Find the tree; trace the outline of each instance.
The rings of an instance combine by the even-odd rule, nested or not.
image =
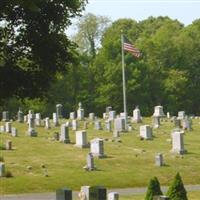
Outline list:
[[[57,72],[66,71],[68,66],[75,61],[74,55],[75,53],[75,48],[72,42],[67,37],[64,32],[66,28],[71,24],[71,18],[79,15],[84,7],[86,0],[74,0],[70,1],[64,0],[51,1],[47,0],[37,0],[33,1],[21,0],[1,0],[0,5],[0,56],[0,95],[1,99],[14,95],[21,97],[35,97],[42,96],[48,88],[50,83],[54,79]]]
[[[96,109],[102,112],[107,105],[112,105],[117,112],[121,112],[123,109],[122,86],[121,57],[121,44],[120,37],[122,29],[124,33],[135,46],[142,51],[142,57],[138,59],[134,58],[131,54],[125,52],[125,71],[126,75],[127,107],[128,112],[131,113],[134,106],[139,104],[142,112],[144,115],[148,115],[152,114],[152,109],[156,104],[161,104],[171,111],[175,111],[183,107],[186,97],[190,99],[187,93],[186,85],[188,84],[188,73],[179,62],[179,45],[177,45],[177,39],[184,28],[182,24],[176,20],[172,20],[167,17],[161,17],[155,18],[151,17],[146,20],[137,23],[137,22],[131,19],[121,19],[114,22],[112,24],[105,32],[102,39],[102,48],[100,48],[94,62],[95,79],[96,87],[96,96],[95,101]]]
[[[199,105],[200,97],[200,69],[199,65],[200,61],[200,45],[198,41],[200,41],[200,19],[196,20],[190,25],[186,27],[181,31],[179,36],[176,41],[178,55],[177,66],[180,69],[184,69],[187,75],[188,81],[187,87],[185,89],[186,94],[183,98],[185,103],[182,107],[183,110],[183,108],[187,111],[185,112],[195,113],[199,113],[200,111],[200,103]]]
[[[102,36],[106,29],[109,25],[110,23],[110,19],[104,16],[97,16],[91,13],[87,13],[86,15],[82,16],[76,24],[77,32],[74,36],[73,39],[78,46],[80,51],[84,54],[84,53],[88,55],[91,59],[95,57],[96,55],[97,48],[99,47]]]
[[[95,106],[95,102],[94,101],[96,92],[95,91],[96,87],[95,78],[95,73],[93,65],[93,63],[101,43],[100,43],[103,34],[109,25],[110,23],[110,19],[104,16],[97,16],[93,14],[89,13],[87,13],[79,19],[75,26],[77,30],[77,32],[72,38],[73,41],[77,44],[80,55],[80,64],[79,69],[83,69],[80,77],[83,87],[79,91],[76,98],[80,100],[84,103],[86,109],[87,107],[89,111],[94,111]]]
[[[129,19],[121,19],[114,22],[105,32],[102,39],[102,47],[99,52],[95,59],[94,64],[94,69],[96,88],[96,95],[95,102],[96,108],[99,112],[103,112],[106,106],[111,105],[116,111],[120,112],[123,106],[122,86],[121,63],[121,45],[120,38],[121,30],[125,30],[126,36],[132,35],[133,39],[137,37],[138,31],[137,23],[133,20]],[[133,61],[130,55],[126,54],[126,62],[130,63]],[[129,73],[127,71],[129,67],[126,66],[126,71],[128,75]]]
[[[154,198],[154,196],[162,195],[163,194],[160,188],[160,184],[157,178],[158,177],[155,177],[150,180],[146,194],[145,200],[153,200]]]
[[[184,187],[184,185],[182,181],[181,177],[179,173],[177,173],[167,192],[167,196],[169,196],[170,200],[185,200],[189,199],[187,197],[187,193]]]

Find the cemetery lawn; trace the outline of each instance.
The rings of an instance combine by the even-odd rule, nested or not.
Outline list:
[[[30,137],[26,136],[27,124],[23,123],[12,122],[12,126],[18,129],[19,137],[12,137],[6,133],[0,133],[0,144],[4,144],[6,140],[12,140],[13,146],[13,150],[9,151],[1,150],[1,155],[4,158],[6,169],[13,174],[13,178],[0,178],[0,194],[34,193],[35,192],[55,192],[56,189],[63,187],[68,187],[74,190],[80,190],[81,185],[102,185],[109,188],[146,187],[151,177],[156,176],[162,185],[169,185],[177,172],[179,172],[183,180],[184,184],[200,184],[200,119],[193,119],[193,131],[185,133],[184,137],[185,143],[185,148],[189,152],[182,156],[170,153],[171,145],[169,139],[174,126],[170,121],[162,122],[161,128],[153,130],[154,139],[148,141],[140,140],[138,136],[140,124],[133,124],[134,130],[128,133],[121,134],[121,143],[116,141],[111,141],[113,134],[105,131],[95,131],[91,123],[87,130],[88,141],[96,137],[110,139],[104,142],[104,148],[107,158],[101,159],[95,158],[96,171],[86,172],[83,168],[86,163],[86,156],[90,148],[81,149],[74,147],[75,139],[74,131],[70,130],[70,136],[71,144],[64,144],[51,139],[54,132],[59,132],[60,128],[56,127],[46,130],[42,127],[37,127],[38,137]],[[155,166],[154,158],[156,153],[163,153],[164,159],[166,166],[162,167]],[[142,124],[151,124],[151,118],[145,118]],[[44,176],[48,171],[48,177]],[[4,123],[0,122],[1,126]]]

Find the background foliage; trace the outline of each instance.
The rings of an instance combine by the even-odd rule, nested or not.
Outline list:
[[[59,1],[64,5],[60,7],[56,4],[37,0],[30,8],[23,4],[16,7],[15,3],[9,5],[3,1],[5,5],[1,9],[0,21],[6,21],[0,28],[1,39],[0,56],[0,80],[1,110],[8,109],[15,112],[22,103],[26,111],[31,104],[38,105],[36,109],[40,107],[43,114],[48,115],[55,109],[55,104],[60,103],[64,105],[65,115],[77,108],[77,104],[80,100],[87,112],[95,112],[100,117],[106,106],[111,106],[118,112],[123,112],[121,57],[121,45],[120,36],[122,32],[142,53],[142,57],[138,59],[134,58],[131,54],[125,53],[128,113],[131,114],[135,106],[139,105],[143,115],[152,115],[154,105],[162,104],[166,110],[176,115],[178,110],[184,110],[189,114],[200,114],[200,108],[200,37],[200,19],[194,21],[191,25],[185,26],[178,21],[165,17],[151,17],[140,22],[130,19],[120,19],[111,23],[108,18],[101,16],[96,16],[90,13],[80,18],[77,24],[77,33],[69,41],[64,31],[70,23],[70,17],[79,14],[84,5],[84,1],[74,1],[69,5],[69,1]],[[50,10],[55,8],[54,12],[50,14]],[[72,7],[66,11],[61,9]],[[60,8],[64,15],[60,15]],[[48,16],[44,21],[44,15]],[[17,32],[13,31],[18,27]]]

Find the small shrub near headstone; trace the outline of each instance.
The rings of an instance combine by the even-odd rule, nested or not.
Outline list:
[[[154,197],[160,195],[162,195],[162,192],[160,188],[160,184],[157,178],[155,177],[151,179],[149,183],[146,195],[145,200],[154,200]]]
[[[188,200],[187,195],[187,193],[184,187],[184,185],[182,181],[182,179],[179,173],[177,173],[175,177],[168,190],[167,195],[169,196],[170,200]]]

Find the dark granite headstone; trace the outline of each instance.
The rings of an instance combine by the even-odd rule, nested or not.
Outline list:
[[[67,188],[61,188],[63,189],[58,189],[56,192],[56,200],[72,200],[72,190],[71,190]]]

